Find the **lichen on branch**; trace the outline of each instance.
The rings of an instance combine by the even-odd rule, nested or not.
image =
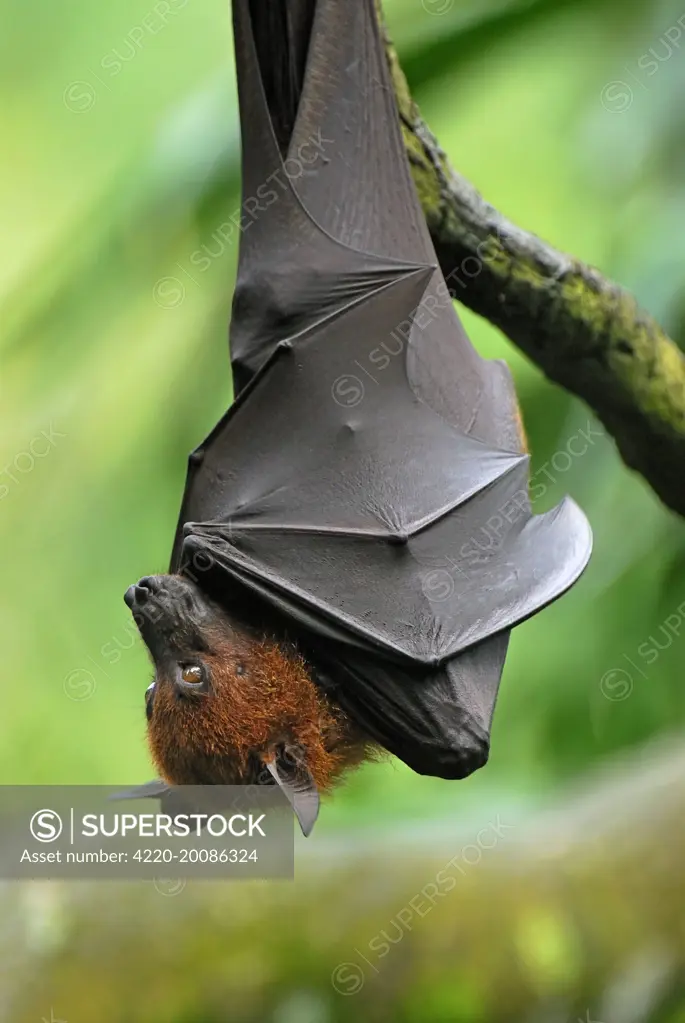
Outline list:
[[[443,273],[448,279],[459,267],[470,268],[460,279],[459,300],[495,325],[555,382],[586,401],[613,437],[625,464],[641,474],[670,509],[685,516],[685,355],[659,324],[639,307],[631,294],[596,270],[563,253],[510,222],[480,196],[476,189],[453,169],[414,103],[395,51],[386,34],[386,47],[411,170]]]

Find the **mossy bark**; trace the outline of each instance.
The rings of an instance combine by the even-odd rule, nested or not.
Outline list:
[[[3,886],[0,925],[0,1018],[19,1023],[48,1019],[105,1023],[276,1023],[305,1020],[326,1023],[475,1023],[567,1023],[592,1020],[610,1023],[681,1023],[685,1017],[685,930],[682,913],[685,846],[685,752],[675,743],[608,766],[545,812],[518,816],[508,795],[459,828],[460,813],[388,833],[348,834],[336,840],[319,834],[299,845],[295,882],[208,883],[30,883]]]
[[[513,224],[482,199],[473,186],[454,171],[414,104],[395,51],[386,36],[387,49],[411,170],[443,272],[458,300],[496,325],[554,381],[587,402],[613,437],[626,464],[641,474],[668,507],[685,516],[685,356],[656,321],[639,308],[633,296],[582,262],[560,252]]]

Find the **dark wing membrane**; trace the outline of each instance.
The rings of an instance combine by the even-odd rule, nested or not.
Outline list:
[[[258,63],[260,70],[265,99],[281,154],[286,157],[297,115],[306,68],[309,43],[316,4],[316,0],[289,0],[282,2],[265,3],[261,0],[248,0],[248,7],[256,12],[251,21]]]
[[[486,759],[491,718],[511,628],[559,595],[577,579],[589,557],[592,536],[582,512],[569,499],[543,516],[532,516],[527,491],[528,459],[522,453],[515,397],[507,367],[479,359],[458,322],[412,186],[372,0],[233,0],[243,147],[243,205],[251,220],[243,229],[230,343],[238,400],[191,459],[172,565],[175,569],[201,558],[218,570],[227,594],[254,593],[303,636],[340,701],[373,736],[420,772],[460,778]],[[281,42],[263,29],[279,14],[287,29]],[[288,79],[281,100],[273,81]]]
[[[335,697],[366,732],[419,773],[451,779],[463,778],[484,764],[488,758],[490,728],[509,638],[509,632],[502,632],[436,668],[417,671],[386,661],[379,661],[370,672],[367,653],[327,643],[316,650],[316,659],[335,681]]]
[[[337,317],[324,322],[278,349],[194,459],[201,467],[185,512],[186,521],[220,518],[237,526],[353,531],[401,537],[430,523],[526,460],[527,456],[489,446],[459,431],[416,397],[408,381],[404,357],[393,357],[372,379],[355,376],[370,347],[390,344],[396,324],[412,314],[434,272],[430,269],[406,273],[350,305]]]
[[[368,537],[278,530],[232,530],[230,542],[216,528],[199,526],[187,542],[186,554],[200,551],[240,584],[278,603],[291,619],[306,625],[319,618],[337,628],[342,640],[347,633],[376,652],[404,657],[415,663],[432,667],[503,629],[509,629],[553,601],[573,584],[590,556],[590,539],[583,514],[569,498],[552,512],[525,520],[523,516],[480,550],[474,523],[471,532],[469,506],[401,544]],[[510,514],[517,514],[510,487],[500,488],[499,495]],[[510,482],[520,489],[520,477]]]
[[[527,493],[527,456],[498,450],[459,432],[414,395],[401,358],[388,365],[357,406],[348,409],[335,401],[335,382],[371,343],[382,341],[419,302],[429,270],[407,274],[294,341],[292,349],[282,346],[204,454],[206,479],[217,479],[223,466],[232,466],[231,478],[221,494],[214,488],[213,522],[187,524],[189,550],[202,548],[242,584],[277,593],[282,606],[292,596],[291,616],[296,618],[299,605],[367,641],[370,646],[433,665],[528,617],[568,588],[588,561],[590,534],[582,512],[569,500],[545,515],[531,517]]]
[[[492,551],[477,552],[470,563],[462,554],[476,542],[456,516],[399,545],[371,538],[263,530],[258,533],[232,530],[229,542],[210,527],[199,527],[187,542],[186,555],[200,551],[236,582],[284,608],[291,619],[307,625],[320,618],[330,635],[334,626],[341,640],[349,632],[351,640],[383,653],[406,657],[417,664],[437,665],[495,632],[513,627],[561,595],[572,585],[589,558],[589,539],[581,511],[567,498],[556,510],[527,521],[523,529],[512,527]]]
[[[299,197],[307,179],[332,164],[348,189],[358,190],[343,161],[336,158],[324,136],[314,132],[296,146],[297,156],[282,159],[269,110],[253,34],[252,10],[256,16],[274,0],[249,4],[247,0],[234,0],[233,11],[242,136],[243,222],[230,336],[233,371],[237,391],[243,388],[273,352],[278,342],[302,332],[395,275],[403,265],[414,267],[425,264],[425,247],[419,247],[418,259],[406,261],[389,252],[378,254],[352,249],[317,223]],[[305,92],[316,88],[308,66],[321,43],[316,31],[322,4],[318,2],[310,44]],[[334,7],[347,11],[348,20],[357,18],[357,4],[343,4],[336,0]],[[351,150],[355,143],[340,123],[337,133],[341,143]],[[365,210],[357,210],[357,222],[362,222]],[[327,73],[336,74],[332,66]]]

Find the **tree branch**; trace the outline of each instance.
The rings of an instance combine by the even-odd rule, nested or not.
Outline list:
[[[640,309],[630,294],[595,270],[515,226],[481,198],[474,187],[452,169],[413,101],[394,49],[386,36],[387,51],[398,102],[411,169],[443,273],[459,301],[497,326],[554,381],[587,402],[614,438],[625,464],[640,473],[669,508],[685,516],[685,356],[654,319]]]
[[[340,1023],[393,1019],[429,1021],[474,1018],[503,1023],[513,1020],[675,1020],[666,1010],[674,989],[682,1006],[685,945],[680,898],[685,840],[685,754],[676,742],[608,765],[544,811],[514,815],[508,795],[474,813],[465,826],[439,818],[422,828],[318,834],[305,849],[298,845],[296,882],[209,883],[205,881],[101,882],[4,885],[0,944],[1,1018],[36,1021],[54,1004],[54,1017],[105,1023],[198,1020],[334,1019]],[[390,844],[403,851],[389,867],[387,851]]]

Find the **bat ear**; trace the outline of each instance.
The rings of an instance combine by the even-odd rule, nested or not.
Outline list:
[[[109,798],[113,800],[137,799],[161,797],[170,792],[170,786],[165,782],[160,779],[156,779],[133,788],[112,794]]]
[[[281,746],[274,756],[264,757],[264,765],[286,796],[292,806],[305,837],[309,836],[318,817],[320,802],[319,794],[312,775],[295,751]]]

